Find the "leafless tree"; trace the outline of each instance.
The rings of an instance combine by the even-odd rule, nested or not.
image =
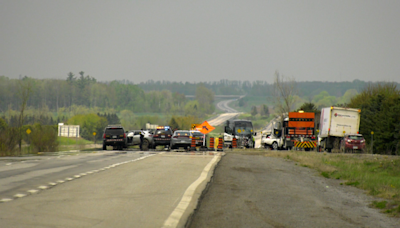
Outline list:
[[[273,91],[275,107],[275,111],[279,113],[278,115],[280,115],[291,111],[294,107],[293,107],[296,101],[297,89],[297,84],[294,78],[286,78],[285,76],[281,75],[276,70],[275,75],[273,87]]]

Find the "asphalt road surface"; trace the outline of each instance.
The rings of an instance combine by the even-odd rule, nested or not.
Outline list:
[[[0,204],[0,227],[147,227],[183,227],[196,205],[200,194],[211,177],[215,166],[220,158],[220,154],[198,152],[194,153],[156,152],[130,152],[112,155],[115,152],[105,152],[99,151],[97,155],[77,155],[66,158],[37,159],[21,163],[15,160],[1,161],[0,166],[0,185],[2,189],[1,194],[6,196]],[[91,163],[103,163],[92,171]],[[26,189],[35,190],[37,192],[27,192]],[[51,179],[55,185],[47,183]],[[74,176],[71,169],[76,171]]]
[[[238,99],[231,99],[229,100],[225,100],[221,101],[218,103],[216,105],[217,108],[228,113],[237,113],[237,110],[234,109],[228,106],[229,104],[230,103]]]
[[[77,178],[73,176],[79,176],[92,170],[97,170],[116,163],[135,159],[145,156],[141,153],[132,151],[128,152],[114,151],[96,151],[88,153],[77,152],[51,153],[45,153],[50,155],[34,156],[16,157],[0,158],[0,200],[14,199],[17,194],[21,196],[30,194],[29,190],[40,190],[39,186],[51,186],[68,181],[67,178]]]
[[[216,106],[219,109],[226,112],[227,113],[221,114],[217,117],[213,119],[208,121],[208,123],[212,126],[218,126],[224,124],[227,120],[232,119],[239,115],[240,113],[236,110],[228,106],[229,103],[236,100],[237,99],[232,99],[228,100],[224,100],[217,103]]]
[[[302,227],[306,228],[319,227],[329,228],[348,227],[369,227],[373,228],[384,227],[400,227],[400,220],[396,218],[390,218],[375,209],[368,207],[373,198],[365,195],[363,191],[349,186],[341,186],[340,181],[323,178],[316,172],[308,168],[297,166],[294,162],[266,156],[265,153],[243,153],[227,152],[217,167],[209,189],[203,198],[190,223],[190,228],[221,227],[261,227],[265,228]]]

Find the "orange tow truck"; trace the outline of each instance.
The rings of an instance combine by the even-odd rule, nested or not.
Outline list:
[[[315,113],[311,112],[305,112],[300,110],[299,112],[289,112],[287,121],[284,121],[284,128],[285,132],[284,132],[286,139],[287,143],[287,147],[294,148],[292,147],[300,148],[304,148],[305,151],[313,150],[317,145],[316,138],[314,134],[315,126]]]
[[[274,150],[285,149],[290,150],[294,148],[304,148],[305,151],[313,150],[317,145],[316,138],[314,134],[315,124],[315,113],[311,112],[305,112],[301,110],[298,112],[290,112],[283,116],[278,118],[278,120],[272,123],[273,129],[270,136],[269,134],[267,138],[262,139],[262,143],[265,147],[269,147]]]

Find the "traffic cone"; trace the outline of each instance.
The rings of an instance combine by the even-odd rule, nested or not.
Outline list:
[[[213,151],[215,151],[214,144],[214,137],[210,137],[209,148],[208,150]]]
[[[217,151],[223,151],[223,138],[221,137],[219,137],[218,142],[218,146]]]
[[[235,136],[232,141],[232,149],[235,148],[237,148],[237,140]]]
[[[190,150],[192,151],[196,151],[196,142],[195,137],[192,137],[191,146]]]

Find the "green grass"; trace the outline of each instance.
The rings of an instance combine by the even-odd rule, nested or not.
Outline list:
[[[374,207],[381,209],[385,209],[387,204],[387,201],[373,201],[372,203]]]
[[[76,138],[62,137],[58,137],[57,141],[59,142],[59,146],[79,145],[91,144],[95,143],[93,141],[89,141],[85,139],[81,138]],[[99,143],[98,141],[97,143]]]
[[[400,216],[400,158],[395,156],[365,155],[367,154],[333,154],[291,151],[286,152],[281,151],[277,152],[271,151],[268,156],[274,156],[291,159],[302,166],[306,166],[317,170],[326,178],[339,179],[343,181],[341,185],[353,186],[367,191],[370,195],[386,199],[387,203],[371,204],[374,207],[381,209],[385,212],[395,216]]]
[[[230,106],[240,112],[245,112],[250,113],[251,111],[251,107],[253,106],[257,106],[265,104],[269,106],[273,106],[273,100],[271,97],[259,96],[246,96],[245,99],[247,99],[246,106],[242,107],[240,107],[238,106],[239,102],[237,101],[232,102]]]

